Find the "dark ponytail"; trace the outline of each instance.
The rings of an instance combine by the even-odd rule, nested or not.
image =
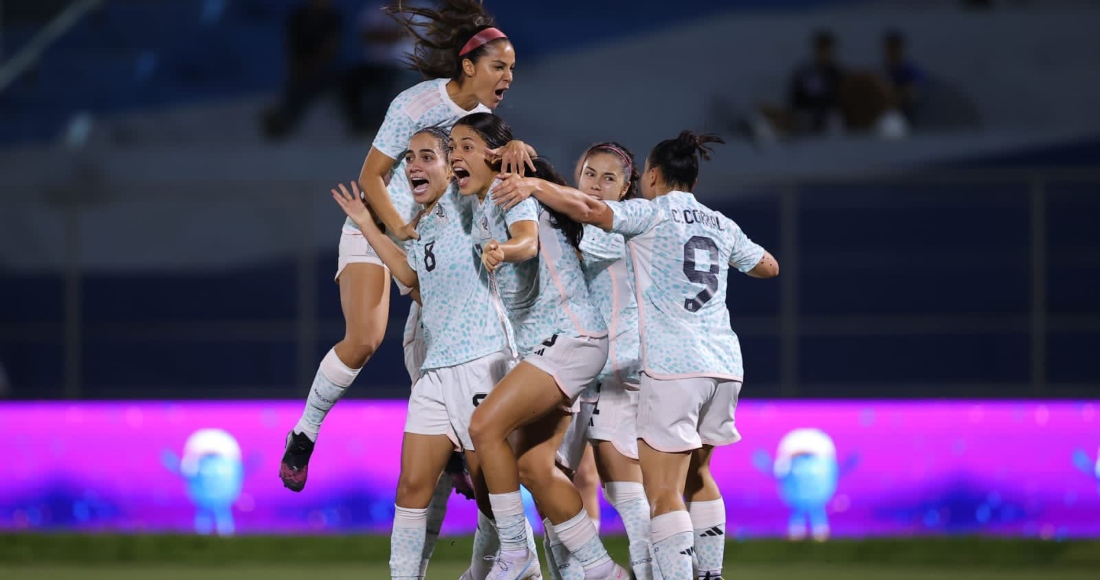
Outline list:
[[[699,134],[685,130],[677,138],[663,141],[653,148],[649,156],[649,168],[659,168],[665,181],[668,186],[681,191],[690,191],[696,183],[699,170],[699,160],[710,161],[711,150],[710,143],[726,143],[715,134]]]
[[[574,248],[578,250],[583,236],[584,228],[582,224],[555,210],[540,203],[543,209],[549,213],[551,226],[561,231]],[[567,186],[566,181],[549,162],[541,157],[532,160],[536,171],[530,176],[558,185]]]
[[[469,58],[475,64],[487,53],[488,45],[502,41],[507,42],[507,38],[497,38],[463,54],[459,54],[468,41],[481,31],[495,27],[494,17],[486,12],[481,0],[442,0],[436,9],[404,5],[400,0],[396,5],[386,7],[384,11],[405,28],[416,40],[414,51],[405,57],[410,69],[419,71],[425,79],[448,78],[462,83],[463,75],[462,61]]]

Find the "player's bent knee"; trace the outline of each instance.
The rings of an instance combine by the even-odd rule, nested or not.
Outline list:
[[[495,435],[495,430],[493,427],[493,422],[484,408],[479,406],[472,414],[468,431],[471,438],[473,440],[475,449],[480,449],[482,445],[491,440]]]
[[[651,515],[655,516],[674,511],[679,511],[685,509],[682,498],[675,490],[663,489],[658,492],[649,498],[651,511]]]
[[[533,458],[529,452],[519,459],[517,464],[520,483],[536,496],[538,490],[554,480],[559,474],[564,475],[552,461],[548,461],[544,458]]]
[[[419,509],[427,507],[435,490],[438,480],[418,474],[408,474],[402,473],[399,479],[395,502],[402,507],[413,509]]]

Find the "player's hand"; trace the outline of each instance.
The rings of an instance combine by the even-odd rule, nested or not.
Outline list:
[[[360,229],[377,228],[375,224],[375,218],[363,199],[362,195],[357,183],[353,181],[351,184],[351,191],[342,183],[338,185],[338,189],[331,190],[334,199],[345,213]]]
[[[506,144],[502,147],[494,149],[486,149],[486,154],[491,162],[501,161],[501,174],[517,174],[524,177],[527,168],[533,172],[536,170],[529,150],[526,144],[521,141],[513,140]]]
[[[418,219],[414,219],[413,221],[403,226],[392,232],[392,236],[399,241],[406,241],[412,239],[418,239],[419,235],[416,230]]]
[[[524,177],[514,174],[510,174],[503,177],[500,182],[492,191],[491,196],[494,202],[506,210],[510,209],[531,196],[538,189],[534,179]]]
[[[489,272],[494,272],[504,261],[505,256],[503,250],[498,242],[494,240],[488,243],[483,247],[482,254],[482,262]]]

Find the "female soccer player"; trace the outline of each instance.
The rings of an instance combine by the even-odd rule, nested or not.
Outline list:
[[[410,57],[412,66],[429,79],[401,93],[392,102],[361,169],[358,181],[376,216],[397,241],[415,237],[415,229],[408,223],[416,211],[402,167],[398,167],[387,191],[387,176],[415,133],[428,126],[450,127],[457,119],[472,112],[487,112],[497,107],[512,84],[515,59],[513,46],[478,0],[443,0],[437,9],[392,7],[386,10],[416,38],[416,50]],[[337,278],[346,327],[345,336],[322,358],[301,417],[287,437],[279,474],[286,488],[301,492],[308,477],[308,465],[322,422],[375,351],[384,337],[389,315],[389,272],[352,220],[346,220],[340,240]],[[530,164],[532,152],[520,142],[508,144],[500,153],[506,169],[520,173]]]
[[[692,577],[692,546],[697,555],[698,577],[720,577],[724,543],[725,514],[721,494],[708,468],[713,449],[740,440],[734,421],[734,411],[744,375],[738,337],[731,329],[725,301],[728,268],[732,266],[754,278],[769,278],[778,275],[778,263],[769,253],[749,239],[735,222],[699,203],[691,192],[697,180],[699,159],[709,160],[709,143],[722,141],[716,137],[684,131],[675,139],[660,142],[650,153],[641,181],[644,200],[600,201],[569,188],[516,176],[505,180],[499,190],[504,197],[519,189],[529,189],[541,201],[579,220],[625,236],[634,265],[642,341],[642,369],[638,421],[639,453],[645,490],[652,510],[651,535],[656,561],[663,578],[680,580]]]
[[[590,291],[609,327],[611,342],[608,361],[599,377],[599,398],[587,435],[592,444],[605,495],[622,518],[630,543],[631,566],[639,580],[653,579],[649,513],[638,459],[636,422],[640,360],[637,303],[634,296],[633,265],[626,252],[623,236],[588,225],[581,246],[583,265]],[[595,145],[586,152],[577,189],[598,199],[617,201],[637,197],[637,172],[632,152],[620,143],[608,142]]]
[[[598,379],[599,398],[584,436],[594,447],[596,458],[595,463],[604,486],[604,494],[622,517],[630,542],[631,565],[638,580],[650,580],[654,577],[650,541],[650,516],[638,460],[636,425],[640,363],[637,304],[634,292],[634,270],[623,236],[588,225],[580,247],[586,280],[593,299],[608,325],[611,341],[608,360]],[[577,171],[578,190],[596,199],[615,201],[637,198],[638,175],[632,151],[619,143],[605,142],[590,147],[581,158]],[[526,193],[506,185],[493,193],[495,201],[505,207],[515,203]]]
[[[362,231],[399,281],[410,289],[422,306],[421,315],[428,348],[410,403],[402,453],[402,466],[397,493],[395,521],[391,543],[391,574],[394,579],[423,577],[421,562],[427,528],[427,507],[454,444],[448,436],[454,434],[466,452],[483,505],[485,497],[478,475],[476,455],[464,428],[476,404],[512,366],[510,322],[502,313],[472,239],[477,205],[451,187],[451,172],[441,148],[443,135],[436,128],[419,132],[410,143],[406,171],[416,200],[426,206],[417,226],[418,238],[407,245],[408,253],[389,240],[373,222],[374,217],[358,197],[358,187],[354,183],[350,194],[342,184],[333,197]],[[527,222],[527,235],[510,239],[498,245],[515,261],[533,257],[536,246],[533,203],[503,213],[507,225]]]
[[[502,548],[489,580],[530,578],[538,556],[528,548],[529,539],[519,487],[521,482],[530,490],[543,514],[553,522],[554,531],[585,569],[587,578],[625,578],[627,573],[610,559],[583,507],[578,491],[555,464],[558,449],[570,419],[570,408],[575,398],[594,380],[606,361],[608,346],[604,322],[590,301],[576,250],[584,231],[579,224],[554,211],[542,207],[539,217],[539,259],[534,273],[523,267],[513,268],[511,275],[498,279],[515,330],[518,349],[524,358],[476,408],[469,428],[486,481]],[[510,138],[508,127],[490,115],[476,114],[461,119],[451,132],[457,146],[451,160],[461,189],[472,174],[467,168],[486,166],[485,144]],[[500,232],[490,226],[485,232],[484,260],[492,270],[504,256],[494,239]],[[557,183],[565,183],[548,165],[537,159],[539,175]],[[502,211],[494,203],[483,205],[490,212]],[[515,453],[508,441],[517,432]]]

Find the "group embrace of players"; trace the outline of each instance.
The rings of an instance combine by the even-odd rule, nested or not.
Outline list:
[[[544,520],[549,577],[565,580],[630,578],[632,573],[611,561],[571,479],[587,443],[592,445],[605,496],[622,517],[630,542],[631,570],[638,579],[719,579],[723,560],[725,512],[721,494],[708,469],[713,449],[739,440],[733,417],[743,378],[740,347],[724,302],[729,267],[759,279],[778,275],[778,263],[731,220],[699,203],[690,192],[715,137],[686,132],[656,145],[640,169],[629,149],[612,141],[585,150],[576,168],[574,189],[530,145],[513,138],[510,128],[492,113],[513,81],[514,48],[477,0],[445,0],[436,8],[391,7],[387,10],[418,38],[412,61],[427,79],[395,97],[356,182],[332,191],[345,214],[337,275],[347,334],[322,360],[300,421],[288,435],[279,475],[290,490],[301,491],[321,422],[377,348],[386,330],[391,276],[414,300],[405,333],[405,362],[413,383],[404,435],[389,565],[393,579],[423,579],[451,491],[456,487],[477,499],[479,518],[471,564],[461,580],[542,578],[531,528],[524,513],[520,484],[529,489]]]

